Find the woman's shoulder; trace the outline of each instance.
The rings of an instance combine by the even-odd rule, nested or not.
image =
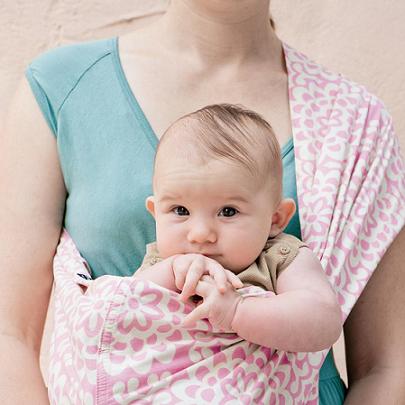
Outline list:
[[[113,53],[115,40],[113,37],[109,39],[96,40],[66,45],[61,46],[47,51],[36,57],[28,66],[26,72],[26,76],[30,82],[35,81],[48,96],[55,99],[56,104],[59,98],[64,98],[86,72],[94,65],[105,57]]]
[[[50,127],[55,135],[58,131],[57,127],[58,115],[62,107],[72,92],[85,77],[87,72],[91,71],[97,64],[113,53],[115,49],[115,38],[84,42],[61,46],[42,53],[31,62],[27,68],[25,74],[34,95]]]
[[[290,84],[290,91],[294,97],[296,108],[299,109],[309,103],[313,106],[313,109],[325,116],[332,117],[333,113],[337,114],[339,112],[347,117],[351,116],[357,120],[363,116],[363,119],[368,122],[371,120],[376,119],[384,123],[391,121],[391,117],[386,108],[384,102],[364,85],[353,80],[341,73],[332,71],[320,63],[314,61],[303,53],[293,48],[286,44],[284,44],[285,55]]]
[[[382,103],[382,101],[365,86],[349,78],[345,75],[339,72],[333,72],[322,64],[315,61],[303,53],[285,43],[283,44],[285,55],[289,78],[293,87],[301,90],[305,88],[320,98],[328,97],[335,100],[338,96],[353,96],[353,102],[355,98],[358,100],[370,100],[374,102]]]
[[[79,72],[87,68],[101,58],[113,52],[114,46],[115,38],[110,38],[108,39],[95,40],[64,45],[48,50],[39,55],[30,63],[29,67],[34,71],[53,72],[59,72],[64,75],[70,70],[79,71]]]

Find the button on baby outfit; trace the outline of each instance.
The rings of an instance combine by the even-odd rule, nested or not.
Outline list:
[[[150,265],[153,265],[157,263],[162,261],[163,259],[157,256],[152,256],[150,259]]]
[[[280,253],[284,255],[285,255],[289,254],[291,250],[290,247],[286,246],[281,246],[279,250]]]

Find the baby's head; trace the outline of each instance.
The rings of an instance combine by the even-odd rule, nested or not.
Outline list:
[[[279,144],[270,125],[256,113],[234,105],[223,104],[208,106],[179,119],[168,128],[161,139],[156,153],[153,178],[153,195],[146,200],[146,207],[156,220],[157,248],[162,258],[185,253],[201,253],[216,260],[226,268],[237,273],[248,267],[259,256],[269,237],[274,237],[284,229],[295,211],[294,200],[282,198],[282,164]]]

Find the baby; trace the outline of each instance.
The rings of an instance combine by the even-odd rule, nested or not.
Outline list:
[[[282,165],[280,147],[270,125],[256,113],[234,105],[222,104],[209,106],[181,118],[171,125],[161,139],[156,153],[153,180],[153,195],[147,198],[146,207],[156,220],[156,243],[148,245],[144,262],[134,277],[148,280],[180,293],[181,299],[188,300],[196,294],[202,300],[186,318],[184,326],[190,326],[199,319],[207,318],[212,325],[222,330],[236,333],[245,340],[265,346],[288,351],[316,351],[328,348],[337,340],[341,331],[341,312],[334,293],[316,256],[298,239],[282,232],[295,212],[295,202],[291,199],[282,198]],[[264,296],[242,296],[238,288],[252,285],[260,287],[269,292]]]

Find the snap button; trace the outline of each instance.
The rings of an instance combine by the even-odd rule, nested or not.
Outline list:
[[[284,255],[285,255],[289,254],[291,250],[290,247],[286,246],[281,246],[279,250],[280,253]]]
[[[161,261],[162,261],[162,259],[158,257],[154,256],[150,259],[150,263],[153,265]]]

